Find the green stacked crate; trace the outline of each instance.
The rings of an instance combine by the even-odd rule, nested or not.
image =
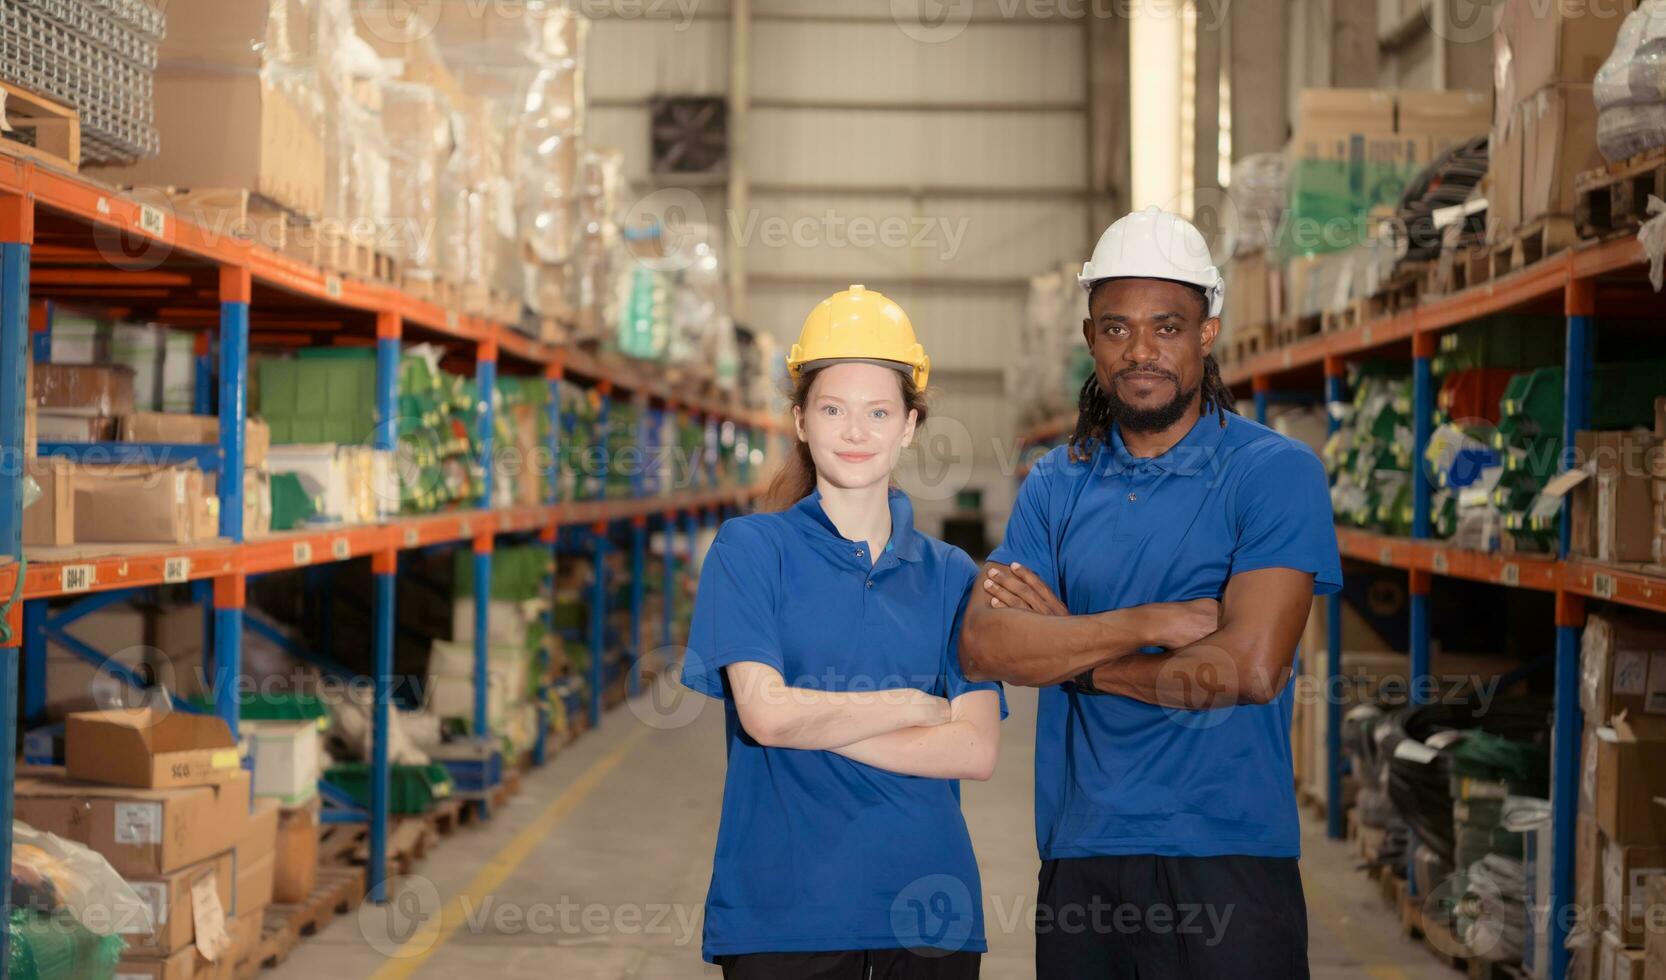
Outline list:
[[[293,358],[264,357],[258,362],[257,379],[258,402],[251,406],[251,414],[260,417],[269,425],[273,444],[328,443],[368,446],[374,434],[376,365],[373,350],[346,348],[324,348],[303,351]]]
[[[599,494],[602,474],[601,460],[595,455],[600,414],[600,396],[592,389],[582,389],[572,385],[563,385],[560,390],[563,431],[561,446],[561,492],[563,500],[592,500]]]
[[[544,593],[544,579],[551,571],[553,562],[549,549],[542,547],[501,547],[492,553],[490,591],[492,600],[522,602],[540,598]],[[455,597],[472,599],[474,595],[474,572],[473,553],[460,549],[455,556],[453,589]]]
[[[471,379],[440,370],[434,360],[420,353],[403,358],[400,371],[398,445],[402,512],[428,513],[450,506],[472,506],[479,500],[484,472],[479,461],[476,386]]]

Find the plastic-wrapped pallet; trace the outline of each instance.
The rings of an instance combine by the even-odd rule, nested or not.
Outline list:
[[[1236,212],[1237,236],[1234,245],[1234,254],[1264,250],[1277,241],[1279,225],[1285,209],[1287,158],[1281,151],[1248,155],[1232,165],[1228,195]]]
[[[1599,113],[1596,140],[1604,157],[1613,162],[1666,144],[1666,0],[1646,0],[1628,16],[1620,28],[1612,53],[1594,77],[1592,95]]]

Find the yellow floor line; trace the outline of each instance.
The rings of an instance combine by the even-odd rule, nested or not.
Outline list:
[[[1409,980],[1409,976],[1400,967],[1368,962],[1373,957],[1363,953],[1352,939],[1352,931],[1336,920],[1334,910],[1339,904],[1329,889],[1320,884],[1312,877],[1303,872],[1302,876],[1304,891],[1310,894],[1318,892],[1317,917],[1323,925],[1336,939],[1348,956],[1360,962],[1367,976],[1373,980]],[[1314,903],[1309,901],[1309,908],[1314,910]]]
[[[653,729],[641,725],[633,734],[576,780],[487,862],[466,886],[445,905],[440,916],[425,923],[373,976],[372,980],[401,980],[412,976],[466,923],[466,907],[479,908],[486,897],[503,885],[558,823],[571,814]],[[412,951],[406,955],[399,955],[408,949]]]

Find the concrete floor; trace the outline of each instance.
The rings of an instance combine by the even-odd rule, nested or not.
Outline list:
[[[365,905],[298,947],[280,968],[262,974],[268,980],[485,976],[498,980],[680,980],[721,976],[700,960],[700,917],[709,874],[723,778],[722,713],[716,703],[686,696],[680,703],[646,697],[608,715],[602,725],[524,781],[522,791],[488,823],[445,839],[413,875],[392,883],[395,900],[386,906]],[[992,782],[964,786],[964,806],[980,859],[991,953],[984,960],[983,977],[1010,980],[1033,976],[1033,934],[1029,926],[1036,879],[1031,792],[1035,692],[1013,691],[999,770]],[[1403,939],[1344,846],[1324,840],[1322,826],[1305,826],[1303,872],[1310,915],[1310,956],[1314,978],[1392,980],[1450,980],[1459,975],[1435,962],[1420,945]]]

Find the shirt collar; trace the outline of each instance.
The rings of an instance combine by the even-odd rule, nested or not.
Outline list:
[[[892,526],[887,548],[901,560],[918,561],[921,557],[921,536],[914,526],[912,503],[908,496],[900,489],[891,486],[888,493],[888,502]],[[789,512],[803,529],[811,533],[824,533],[840,543],[846,540],[825,512],[821,504],[822,496],[818,488],[794,505]]]
[[[1146,458],[1133,455],[1124,445],[1119,426],[1113,423],[1109,443],[1115,468],[1121,470],[1150,466],[1168,472],[1190,475],[1210,469],[1216,455],[1220,450],[1225,431],[1218,413],[1208,412],[1200,415],[1186,435],[1177,443],[1159,456]]]

